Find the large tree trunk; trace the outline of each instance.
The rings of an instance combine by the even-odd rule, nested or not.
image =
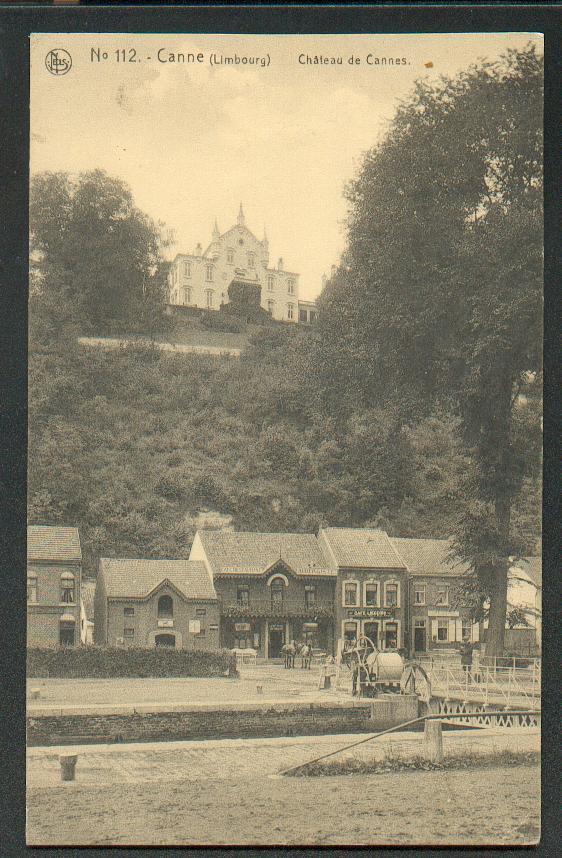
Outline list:
[[[506,499],[496,500],[495,511],[501,552],[504,556],[504,560],[495,569],[493,575],[490,596],[490,604],[486,645],[486,656],[499,657],[503,655],[504,647],[507,606],[508,573],[510,564],[508,555],[509,549],[509,540],[511,509],[510,500]]]

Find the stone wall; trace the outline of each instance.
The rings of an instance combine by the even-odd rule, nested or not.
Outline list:
[[[195,706],[171,705],[159,712],[157,706],[140,706],[121,712],[101,712],[85,708],[80,712],[65,713],[63,709],[53,713],[43,712],[38,708],[28,714],[27,723],[28,744],[33,746],[96,742],[107,743],[118,741],[198,740],[207,739],[294,736],[365,732],[376,732],[417,717],[418,698],[393,695],[387,699],[340,704],[330,701],[307,704],[248,704],[230,708],[218,708],[211,705]]]

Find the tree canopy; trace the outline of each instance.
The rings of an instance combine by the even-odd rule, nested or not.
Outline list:
[[[537,475],[540,459],[540,401],[542,331],[542,61],[533,46],[521,51],[509,51],[498,62],[481,62],[454,78],[418,81],[412,94],[402,102],[384,139],[365,155],[358,177],[349,186],[348,246],[340,267],[321,297],[316,356],[320,393],[327,408],[342,414],[359,407],[391,405],[400,412],[400,422],[411,423],[442,408],[458,419],[459,433],[472,464],[461,487],[467,503],[455,531],[457,553],[471,564],[490,600],[489,652],[502,648],[505,622],[508,557],[525,550],[524,541],[511,525],[511,509],[528,476]]]
[[[30,190],[30,252],[32,263],[31,322],[51,323],[47,335],[54,327],[73,322],[83,330],[107,331],[114,322],[122,328],[141,325],[145,330],[157,325],[163,314],[167,265],[162,256],[163,241],[161,228],[135,206],[131,191],[121,180],[109,176],[100,169],[73,177],[64,172],[38,174],[32,178]],[[40,312],[36,306],[38,300],[41,304]]]

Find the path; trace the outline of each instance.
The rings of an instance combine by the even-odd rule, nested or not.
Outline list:
[[[160,350],[172,352],[180,354],[205,354],[221,356],[240,357],[242,349],[233,347],[197,345],[164,342],[141,339],[89,337],[79,337],[78,342],[83,345],[116,349],[123,346],[142,345],[148,346],[153,345]]]

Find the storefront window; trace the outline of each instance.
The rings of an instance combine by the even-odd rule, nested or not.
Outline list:
[[[350,643],[355,643],[357,640],[357,624],[353,622],[349,622],[344,624],[344,640]]]

